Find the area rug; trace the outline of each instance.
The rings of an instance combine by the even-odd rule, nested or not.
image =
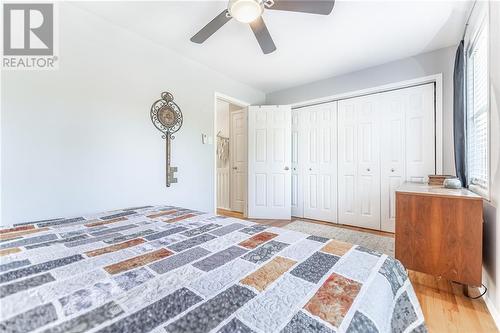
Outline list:
[[[297,220],[283,227],[284,228],[309,234],[338,240],[350,243],[362,245],[363,246],[386,254],[394,257],[394,238],[385,236],[377,235],[367,232],[357,231],[339,227],[320,224]]]

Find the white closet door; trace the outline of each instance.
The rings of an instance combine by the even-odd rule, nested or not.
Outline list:
[[[428,175],[435,173],[435,157],[434,84],[411,87],[381,94],[382,99],[381,110],[382,127],[381,156],[381,229],[390,232],[395,232],[395,190],[405,181],[424,182],[428,181]]]
[[[303,174],[302,165],[302,147],[301,143],[303,139],[303,132],[300,126],[300,110],[292,110],[291,141],[292,145],[291,154],[291,164],[292,168],[291,179],[291,215],[297,217],[303,217],[303,179],[302,172]]]
[[[304,135],[302,139],[303,145],[303,152],[302,156],[303,160],[304,176],[304,217],[312,219],[334,222],[337,222],[337,163],[336,159],[337,153],[337,102],[333,102],[300,109],[300,126]]]
[[[368,228],[376,229],[380,229],[380,127],[380,115],[377,111],[377,107],[379,102],[379,95],[372,95],[367,97],[362,97],[359,103],[358,122],[358,189],[360,207],[358,220],[355,225]]]
[[[353,99],[338,101],[338,178],[339,198],[338,202],[339,206],[339,223],[346,224],[352,224],[356,221],[358,213],[357,186],[357,159],[358,141],[357,134],[358,130],[357,123],[357,101]]]
[[[291,110],[290,106],[250,106],[248,110],[248,174],[248,217],[253,218],[280,219],[291,219],[291,213]]]
[[[405,158],[405,118],[405,113],[407,101],[407,94],[399,90],[382,94],[381,98],[381,148],[381,227],[382,231],[395,232],[395,190],[404,182],[406,177]]]
[[[338,139],[339,151],[338,161],[339,169],[339,223],[380,230],[380,120],[377,111],[378,95],[371,95],[338,101],[339,133]]]
[[[434,84],[430,84],[404,89],[407,96],[407,103],[405,131],[407,136],[406,143],[406,177],[408,181],[417,182],[428,182],[428,174],[435,174],[435,119]]]
[[[231,129],[230,134],[231,138],[230,143],[231,175],[231,208],[233,211],[244,212],[247,192],[247,143],[247,127],[246,110],[241,110],[230,112]]]

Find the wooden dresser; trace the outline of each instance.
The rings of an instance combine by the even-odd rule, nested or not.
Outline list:
[[[430,186],[426,184],[404,183],[396,192],[395,256],[409,269],[437,276],[466,285],[481,286],[483,211],[482,198],[474,193],[466,189],[448,189],[438,186]]]

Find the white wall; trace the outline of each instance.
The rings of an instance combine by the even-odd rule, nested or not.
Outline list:
[[[443,75],[443,172],[447,174],[455,174],[453,147],[453,129],[452,125],[453,115],[453,70],[456,47],[450,47],[427,53],[347,74],[268,94],[266,104],[288,104],[360,90],[396,82],[408,80],[440,73]]]
[[[222,136],[229,137],[229,114],[230,104],[227,102],[219,99],[218,101],[217,99],[217,111],[216,120],[217,124],[216,129]]]
[[[496,241],[500,239],[500,228],[497,227],[500,220],[500,97],[500,38],[500,2],[494,1],[489,2],[477,1],[470,18],[465,38],[465,44],[466,48],[473,40],[484,22],[489,25],[489,62],[490,88],[490,201],[484,201],[483,248],[483,283],[488,289],[485,300],[491,313],[500,329],[500,290],[499,285],[500,281],[499,246]]]
[[[64,216],[77,215],[144,204],[173,204],[212,212],[214,199],[214,149],[212,145],[201,145],[201,132],[214,136],[214,95],[215,91],[252,103],[262,103],[265,98],[264,93],[240,83],[114,25],[68,3],[60,3],[60,69],[55,71],[2,72],[1,131],[1,179],[2,201],[1,224]],[[167,189],[165,185],[165,146],[160,133],[152,126],[149,113],[151,104],[160,97],[161,91],[170,91],[184,113],[184,124],[172,144],[172,166],[179,166],[178,183]]]
[[[499,270],[500,266],[500,247],[497,243],[500,238],[500,229],[498,225],[500,218],[500,37],[500,2],[494,1],[490,1],[489,6],[489,29],[490,51],[489,57],[490,87],[490,168],[491,185],[490,202],[485,202],[484,244],[483,248],[484,264],[483,277],[484,283],[489,289],[486,298],[486,302],[497,323],[497,327],[500,328],[500,274]],[[478,4],[486,7],[485,3],[478,2]]]

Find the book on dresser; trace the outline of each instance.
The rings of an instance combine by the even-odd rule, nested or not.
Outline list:
[[[395,256],[409,269],[444,278],[448,280],[471,286],[481,286],[483,215],[483,206],[482,197],[464,188],[460,189],[448,189],[441,186],[433,186],[426,184],[404,183],[396,192]],[[468,292],[466,287],[463,292]]]

